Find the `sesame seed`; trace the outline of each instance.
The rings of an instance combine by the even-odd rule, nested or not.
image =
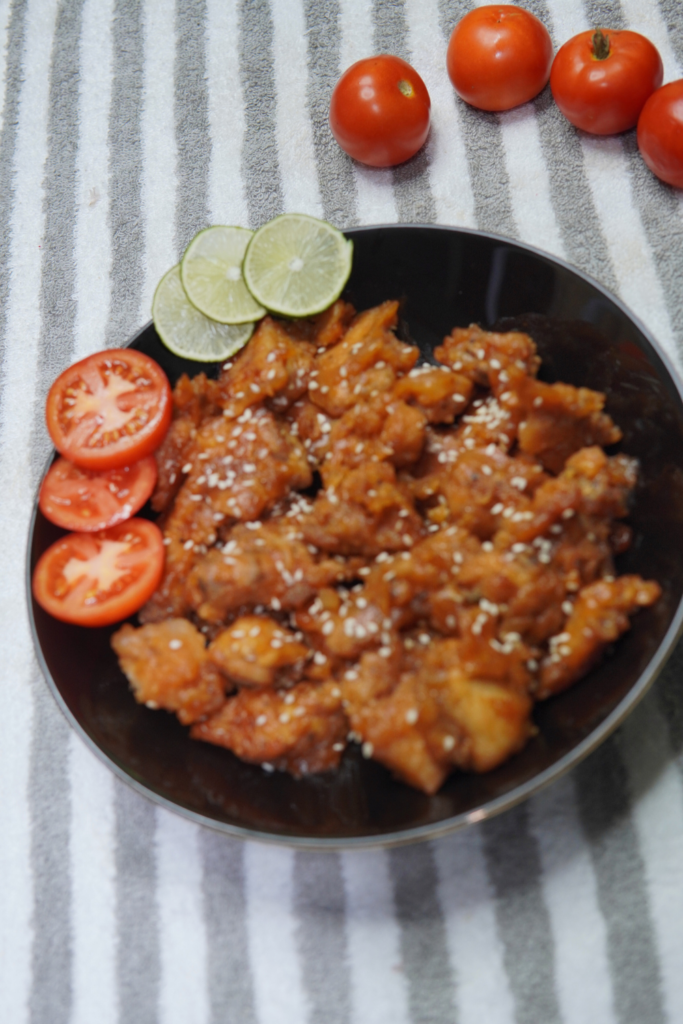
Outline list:
[[[371,758],[374,752],[374,747],[372,743],[367,741],[362,744],[362,756],[367,759]]]
[[[411,725],[415,724],[418,720],[419,716],[419,711],[415,708],[409,708],[405,715],[405,720],[407,724]]]
[[[260,714],[255,721],[256,726],[262,726],[266,724],[267,720],[267,716],[264,714]]]
[[[182,646],[182,641],[178,639],[171,639],[168,645],[171,650],[179,650]]]
[[[447,735],[443,737],[442,744],[445,751],[451,751],[455,746],[455,738],[451,735]]]

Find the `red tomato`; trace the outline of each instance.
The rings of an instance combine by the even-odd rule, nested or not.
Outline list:
[[[145,503],[151,495],[157,479],[157,465],[153,456],[148,456],[130,466],[99,472],[84,470],[63,458],[57,459],[51,466],[42,483],[39,495],[39,506],[46,518],[64,529],[91,532],[103,530],[131,518]]]
[[[151,596],[160,582],[164,566],[164,550],[162,533],[155,524],[143,519],[135,518],[98,533],[70,533],[53,544],[39,559],[33,575],[33,595],[42,608],[57,619],[83,626],[94,627],[109,625],[127,618],[139,609]]]
[[[557,53],[551,70],[550,85],[557,106],[572,124],[587,132],[600,135],[614,134],[634,127],[645,102],[655,89],[660,86],[663,78],[663,65],[658,51],[648,39],[638,33],[630,31],[610,31],[598,29],[580,33],[564,44]]]
[[[415,70],[400,58],[389,55],[381,55],[359,61],[346,70],[337,84],[331,98],[329,119],[332,132],[340,147],[353,158],[363,163],[377,167],[392,166],[406,161],[418,151],[426,140],[429,128],[431,102],[426,86]]]
[[[638,121],[637,136],[638,145],[643,159],[652,172],[665,182],[679,188],[683,188],[683,78],[665,85],[652,94],[645,104]]]
[[[171,390],[164,372],[151,358],[133,349],[110,349],[90,356],[68,368],[55,380],[48,394],[46,406],[47,427],[56,449],[70,461],[85,469],[106,470],[130,464],[152,453],[162,441],[170,423],[172,409]]]
[[[450,39],[447,54],[447,68],[450,79],[459,96],[474,107],[489,111],[504,111],[531,100],[541,91],[548,82],[553,56],[552,43],[547,29],[533,14],[515,5],[495,4],[476,8],[464,16],[455,27]]]

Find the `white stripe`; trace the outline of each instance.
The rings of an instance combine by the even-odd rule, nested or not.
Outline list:
[[[542,149],[537,118],[534,106],[529,103],[498,115],[510,187],[513,214],[522,241],[534,245],[560,257],[565,255],[559,228],[551,198],[548,168]]]
[[[274,55],[275,92],[277,100],[276,133],[285,211],[301,212],[320,217],[323,212],[316,171],[316,164],[311,125],[307,103],[307,52],[304,16],[300,0],[270,0],[274,29],[273,51]]]
[[[407,1024],[409,1019],[407,987],[401,961],[399,928],[396,918],[387,854],[383,851],[344,852],[341,859],[345,890],[347,941],[351,982],[352,1021],[356,1024]]]
[[[293,909],[293,884],[294,852],[251,842],[245,845],[244,856],[246,915],[249,955],[254,985],[254,996],[259,1024],[304,1024],[307,1018],[307,1011],[295,941],[296,921]]]
[[[370,168],[353,161],[354,175],[356,181],[358,218],[360,224],[385,223],[396,223],[398,216],[393,191],[393,175],[390,169]],[[368,0],[340,0],[339,9],[341,35],[340,62],[343,71],[359,60],[371,55],[373,34],[372,5]]]
[[[515,1017],[513,1000],[504,963],[502,946],[497,932],[493,896],[485,868],[485,858],[480,828],[472,826],[464,832],[436,841],[433,846],[439,881],[439,896],[444,917],[451,963],[456,982],[456,995],[459,1024],[511,1024]]]
[[[209,215],[212,223],[247,226],[249,221],[244,185],[241,174],[241,159],[245,125],[244,103],[239,74],[239,58],[237,42],[239,35],[237,0],[207,0],[207,19],[206,50],[208,89],[208,109],[212,146],[209,179]]]
[[[6,88],[6,69],[8,33],[10,10],[10,0],[0,0],[0,132],[4,124],[4,104]]]
[[[551,21],[547,26],[553,37],[557,49],[575,35],[591,27],[587,19],[582,0],[549,0],[549,6]]]
[[[682,365],[674,340],[662,285],[656,273],[654,258],[636,206],[622,142],[619,137],[593,137],[583,134],[581,140],[587,177],[615,271],[621,297],[633,311],[648,327],[680,369]]]
[[[174,112],[175,6],[174,0],[146,0],[144,11],[144,100],[142,118],[142,143],[143,169],[142,202],[145,226],[144,278],[141,312],[141,323],[149,319],[153,295],[160,278],[178,259],[175,241],[176,155]]]
[[[35,397],[40,317],[41,245],[44,227],[42,182],[47,151],[47,126],[50,56],[56,16],[56,0],[30,0],[26,14],[26,34],[13,175],[13,204],[10,227],[11,239],[8,273],[11,285],[6,311],[7,350],[3,366],[3,389],[0,413],[0,478],[3,483],[3,584],[0,590],[0,662],[4,670],[3,707],[0,719],[0,787],[3,821],[0,842],[0,1020],[20,1024],[26,1020],[31,971],[33,890],[30,865],[31,829],[28,800],[30,741],[33,715],[32,678],[37,676],[27,621],[24,588],[24,558],[32,499],[29,474],[32,413]]]
[[[103,347],[103,336],[109,308],[111,252],[108,218],[109,153],[107,137],[111,97],[112,55],[111,26],[114,0],[88,0],[84,5],[80,49],[79,115],[79,143],[76,159],[76,194],[77,218],[75,238],[77,308],[75,330],[75,359],[80,358]]]
[[[116,953],[114,778],[110,770],[101,763],[72,730],[69,737],[69,774],[71,797],[71,812],[70,849],[72,886],[73,984],[73,1003],[71,1024],[116,1024],[118,1019],[115,969]]]
[[[202,897],[202,864],[199,843],[199,827],[168,811],[157,809],[155,839],[161,972],[159,1006],[160,1024],[207,1024],[209,1017],[207,978],[207,946]]]
[[[461,113],[455,98],[455,94],[445,71],[444,45],[435,45],[435,40],[442,40],[438,10],[435,0],[406,0],[405,7],[409,30],[409,47],[412,65],[418,70],[426,85],[432,102],[430,134],[426,143],[428,159],[430,187],[435,201],[437,223],[471,227],[476,227],[475,207],[461,126]]]
[[[681,882],[683,862],[683,781],[673,758],[666,724],[652,694],[626,722],[619,734],[619,738],[634,800],[632,813],[643,858],[658,952],[664,999],[668,1022],[683,1021],[683,886]]]
[[[651,2],[644,5],[643,0],[621,0],[621,6],[627,27],[631,30],[638,32],[647,37],[658,49],[664,65],[664,82],[672,81],[680,77],[680,67],[671,44],[668,32],[660,10],[658,4]]]
[[[529,802],[530,829],[538,844],[542,867],[541,881],[545,903],[548,910],[555,948],[555,974],[558,998],[564,1024],[584,1024],[591,1020],[611,1024],[616,1021],[608,960],[605,922],[599,907],[596,881],[588,846],[582,833],[577,811],[575,788],[572,779],[566,776]]]

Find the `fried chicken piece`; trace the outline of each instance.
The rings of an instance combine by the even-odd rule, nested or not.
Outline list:
[[[158,477],[151,503],[154,510],[160,513],[169,507],[181,486],[185,476],[183,469],[199,426],[207,417],[216,415],[219,410],[217,405],[216,382],[207,378],[205,374],[199,374],[191,379],[184,373],[173,388],[173,420],[166,436],[155,454],[158,468]]]
[[[533,340],[526,334],[519,332],[499,333],[484,331],[475,324],[467,328],[455,328],[444,340],[443,344],[435,349],[434,354],[438,360],[481,387],[494,386],[509,369],[516,368],[532,377],[536,376],[540,362]]]
[[[613,642],[630,627],[629,617],[640,608],[653,604],[661,595],[661,587],[655,582],[642,580],[640,576],[626,575],[616,579],[600,580],[584,588],[579,594],[562,632],[551,638],[549,655],[542,661],[537,699],[544,699],[565,689],[585,674],[599,658],[606,644]]]
[[[297,681],[301,678],[306,660],[310,653],[308,648],[296,638],[295,634],[272,619],[264,616],[247,615],[239,618],[227,629],[218,634],[208,647],[207,658],[226,677],[240,686],[262,687],[285,686]]]
[[[412,546],[422,533],[422,522],[413,505],[407,489],[397,481],[394,467],[386,462],[371,462],[340,474],[316,497],[310,514],[301,517],[301,529],[304,539],[322,550],[338,554],[371,556],[383,551],[395,551]]]
[[[343,336],[356,313],[355,308],[349,303],[339,299],[326,310],[314,317],[302,320],[295,320],[285,324],[286,329],[294,337],[301,340],[307,340],[319,348],[327,348],[337,343]]]
[[[241,415],[248,408],[269,399],[273,399],[276,410],[281,411],[306,392],[309,375],[313,365],[314,348],[311,343],[293,338],[287,330],[283,322],[266,316],[260,322],[249,343],[222,372],[217,383],[220,403],[227,418],[233,419]]]
[[[301,682],[286,691],[265,688],[240,690],[236,696],[228,699],[217,714],[192,728],[191,736],[229,749],[245,761],[258,764],[264,763],[299,777],[305,774],[326,771],[337,767],[345,745],[348,726],[341,704],[341,690],[333,680],[320,684]]]
[[[185,618],[172,618],[162,622],[146,625],[137,629],[126,623],[111,637],[111,644],[119,659],[120,666],[132,686],[135,699],[151,708],[161,708],[176,712],[181,723],[189,724],[215,712],[224,701],[225,683],[215,671],[207,670],[205,640],[201,633]]]
[[[496,545],[507,547],[514,541],[530,541],[545,534],[557,524],[570,519],[577,514],[593,517],[620,518],[628,513],[628,497],[636,483],[638,461],[621,453],[610,458],[599,447],[589,447],[574,453],[567,461],[565,467],[558,477],[547,480],[535,491],[528,515],[521,517],[510,517],[501,528],[496,538]]]
[[[491,770],[523,747],[532,731],[529,720],[532,703],[524,688],[511,686],[507,681],[471,678],[464,670],[461,658],[462,646],[457,640],[433,641],[423,655],[390,665],[374,653],[365,654],[351,680],[346,674],[342,685],[345,709],[353,730],[363,741],[365,754],[383,763],[400,778],[427,793],[435,793],[453,768],[479,772]]]
[[[222,550],[214,549],[198,561],[188,578],[185,594],[189,607],[207,622],[222,622],[238,609],[261,605],[278,611],[296,609],[312,599],[319,588],[331,584],[344,577],[345,567],[332,559],[316,559],[298,536],[297,526],[286,519],[276,521],[267,521],[262,524],[238,525],[232,529]]]
[[[455,373],[445,366],[422,365],[414,367],[408,374],[398,380],[394,388],[395,397],[416,406],[430,423],[452,423],[456,415],[463,412],[472,394],[473,386],[472,381],[463,375]]]
[[[411,370],[419,356],[419,350],[398,340],[393,333],[397,320],[398,302],[386,302],[357,316],[341,341],[317,357],[309,386],[309,397],[331,416],[338,417],[358,401],[390,390],[398,374]]]
[[[357,594],[325,588],[321,590],[313,603],[295,613],[296,624],[313,646],[334,663],[335,659],[355,659],[369,646],[390,645],[396,638],[384,628],[384,616],[380,608],[368,602],[362,590]]]
[[[526,415],[517,429],[520,450],[536,457],[546,469],[554,473],[560,473],[568,458],[580,449],[597,445],[604,446],[614,444],[622,438],[622,432],[603,410],[605,399],[603,394],[584,387],[578,388],[563,383],[547,384],[510,371],[511,386],[518,394]]]

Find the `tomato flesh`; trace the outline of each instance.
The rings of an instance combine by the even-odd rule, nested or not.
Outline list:
[[[92,532],[103,530],[131,518],[142,507],[152,494],[157,478],[157,465],[153,456],[148,456],[132,465],[101,472],[81,469],[64,458],[59,458],[52,464],[42,483],[39,495],[39,506],[46,518],[66,530]]]
[[[490,111],[506,111],[531,100],[541,91],[548,82],[553,56],[552,41],[543,23],[528,11],[511,4],[493,4],[476,8],[464,16],[455,27],[450,39],[447,54],[447,70],[453,86],[460,97],[475,108]]]
[[[359,61],[346,70],[335,87],[331,98],[329,118],[332,133],[340,146],[351,157],[370,166],[387,167],[402,163],[414,155],[424,144],[429,130],[431,101],[423,80],[409,64],[398,57],[385,54]]]
[[[172,402],[169,383],[161,368],[149,357],[133,349],[112,349],[91,355],[65,370],[55,381],[49,391],[46,404],[47,427],[56,448],[63,456],[84,469],[105,470],[128,465],[152,453],[163,440],[171,420]]]
[[[633,31],[615,31],[601,30],[603,38],[608,41],[608,54],[602,60],[596,56],[593,29],[578,34],[564,44],[557,53],[551,70],[550,85],[557,106],[572,124],[589,133],[600,135],[614,134],[633,128],[647,99],[661,84],[663,77],[663,63],[657,50],[647,38]]]
[[[135,518],[106,530],[95,533],[71,533],[57,541],[41,556],[34,571],[32,585],[35,599],[44,610],[59,620],[87,627],[99,627],[113,624],[132,615],[150,598],[160,582],[164,566],[163,535],[155,524],[146,520]]]
[[[683,188],[683,78],[665,85],[653,93],[645,104],[638,121],[637,134],[638,147],[645,162],[652,172],[663,181],[678,188]]]

